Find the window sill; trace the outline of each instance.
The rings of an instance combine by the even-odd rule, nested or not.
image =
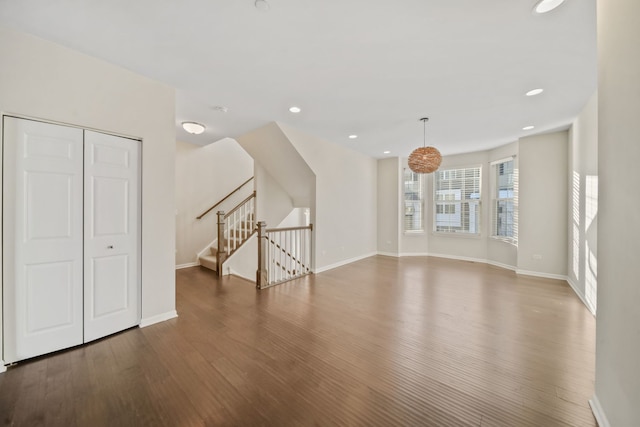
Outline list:
[[[410,235],[416,236],[420,236],[425,234],[425,231],[423,230],[412,230],[410,231],[404,231],[404,235],[407,236],[412,236]]]
[[[432,235],[436,236],[451,237],[458,238],[477,239],[481,239],[483,236],[479,233],[476,234],[466,233],[444,232],[432,231]]]
[[[490,236],[490,238],[491,240],[501,242],[512,245],[516,247],[518,246],[517,244],[517,240],[516,240],[512,238],[496,236]]]

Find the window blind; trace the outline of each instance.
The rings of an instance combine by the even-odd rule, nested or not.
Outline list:
[[[435,212],[434,231],[439,232],[456,233],[479,234],[480,230],[481,171],[481,166],[473,167],[442,170],[436,171],[434,177],[434,200]]]
[[[517,172],[514,167],[514,160],[511,158],[494,163],[492,166],[493,183],[492,188],[492,236],[494,237],[517,242]]]
[[[404,193],[404,232],[420,232],[425,230],[423,226],[424,220],[423,177],[407,168],[405,168],[403,173]]]

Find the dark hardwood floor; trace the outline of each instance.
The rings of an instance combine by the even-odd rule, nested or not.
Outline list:
[[[519,276],[512,272],[482,264],[423,257],[398,259],[378,256],[261,291],[242,279],[227,277],[220,280],[210,271],[196,267],[177,271],[177,318],[142,329],[135,328],[90,344],[21,363],[0,375],[0,420],[4,425],[33,426],[421,426],[596,426],[587,402],[593,393],[595,320],[565,282]]]

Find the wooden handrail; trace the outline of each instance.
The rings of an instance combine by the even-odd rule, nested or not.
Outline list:
[[[198,220],[202,218],[207,214],[218,206],[230,197],[239,190],[245,185],[255,178],[251,177],[219,201],[200,215],[195,218],[198,219]]]
[[[281,228],[276,228],[266,229],[265,231],[268,233],[286,231],[290,231],[308,229],[312,230],[313,228],[313,224],[311,224],[307,226],[287,227]]]
[[[233,209],[229,212],[225,214],[224,219],[226,219],[235,212],[239,209],[247,202],[253,198],[256,197],[256,191],[253,191],[252,194],[242,201]]]

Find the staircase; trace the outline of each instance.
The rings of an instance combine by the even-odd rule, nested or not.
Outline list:
[[[217,211],[217,239],[202,253],[198,257],[201,266],[217,272],[217,276],[222,276],[225,262],[256,233],[258,237],[256,283],[257,288],[261,289],[291,280],[312,273],[311,265],[313,246],[313,225],[267,229],[265,221],[256,224],[256,190],[248,197],[239,203],[227,213],[221,211]],[[221,203],[233,195],[254,178],[251,178],[216,204],[196,218],[201,219]]]
[[[201,265],[217,272],[219,277],[223,275],[223,264],[235,252],[256,232],[255,215],[256,194],[255,190],[252,194],[227,213],[223,211],[218,211],[218,235],[217,239],[209,249],[209,254],[199,255],[199,260]]]
[[[198,257],[200,265],[217,272],[219,276],[222,276],[222,269],[224,262],[254,234],[256,233],[255,221],[256,191],[254,190],[249,196],[240,202],[227,213],[220,211],[217,212],[217,236],[207,251],[203,251]],[[198,221],[203,218],[217,207],[227,201],[227,204],[237,196],[243,187],[255,179],[252,176],[196,218]]]
[[[247,218],[241,220],[238,226],[228,231],[225,236],[225,240],[229,243],[229,247],[233,248],[230,253],[226,253],[220,257],[218,255],[218,239],[209,247],[209,253],[205,254],[199,256],[200,265],[204,267],[217,272],[221,275],[221,270],[218,272],[218,262],[219,258],[226,260],[238,249],[256,232],[255,227],[255,220],[253,212],[247,214]]]

